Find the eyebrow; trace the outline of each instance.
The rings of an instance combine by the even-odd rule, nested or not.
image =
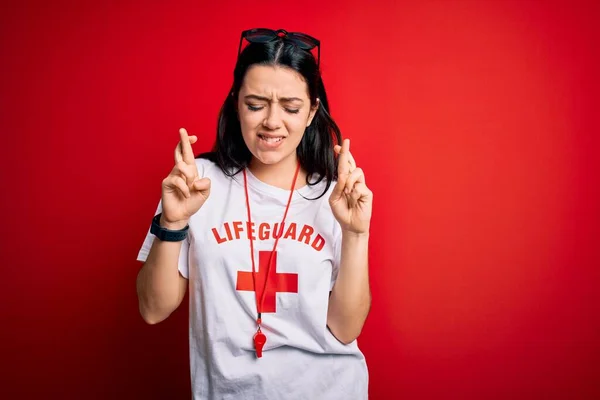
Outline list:
[[[252,95],[246,95],[244,98],[247,100],[253,99],[256,100],[269,102],[272,99],[262,96],[256,95],[250,94]],[[282,102],[291,102],[295,101],[303,103],[304,102],[301,98],[293,97],[281,97],[280,100]]]

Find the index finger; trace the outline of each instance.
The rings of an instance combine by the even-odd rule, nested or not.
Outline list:
[[[350,167],[349,173],[350,172],[352,172],[357,167],[356,162],[351,152],[349,151],[348,150],[347,157],[348,155],[348,160]],[[340,153],[342,146],[338,145],[335,145],[334,147],[334,151],[338,154],[340,154]]]
[[[338,166],[338,175],[343,174],[348,175],[350,172],[349,151],[349,139],[344,139],[339,153]]]
[[[194,164],[194,156],[189,137],[185,128],[181,128],[179,131],[180,135],[180,139],[182,155],[183,161],[187,164]]]

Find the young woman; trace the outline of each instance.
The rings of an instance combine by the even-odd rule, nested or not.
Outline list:
[[[368,273],[368,246],[373,194],[365,184],[365,176],[351,154],[349,139],[342,141],[339,129],[331,117],[317,58],[311,52],[320,42],[306,34],[262,29],[243,31],[232,87],[220,111],[216,142],[212,152],[195,157],[191,145],[198,140],[181,128],[173,169],[162,183],[162,195],[149,231],[137,258],[144,263],[137,280],[139,307],[144,320],[152,324],[165,320],[180,304],[189,286],[189,337],[193,399],[366,399],[368,395],[368,368],[356,341],[366,320],[371,301]],[[240,52],[243,38],[250,43]]]

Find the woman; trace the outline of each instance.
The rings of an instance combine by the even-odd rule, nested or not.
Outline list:
[[[254,28],[241,34],[250,43],[238,55],[233,85],[221,109],[214,151],[195,158],[191,146],[198,139],[182,129],[175,153],[175,166],[162,183],[162,196],[150,229],[137,258],[145,263],[138,276],[137,285],[140,313],[151,325],[165,319],[179,306],[189,285],[189,333],[192,388],[194,399],[367,399],[368,373],[366,362],[356,342],[369,311],[368,247],[372,194],[365,184],[365,178],[349,150],[350,140],[341,141],[340,131],[329,114],[329,107],[317,60],[311,52],[320,42],[305,34]]]

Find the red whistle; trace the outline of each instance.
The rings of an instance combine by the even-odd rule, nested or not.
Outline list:
[[[254,336],[253,338],[256,351],[256,354],[258,358],[262,357],[262,353],[263,347],[266,342],[266,336],[260,331],[258,331]]]

